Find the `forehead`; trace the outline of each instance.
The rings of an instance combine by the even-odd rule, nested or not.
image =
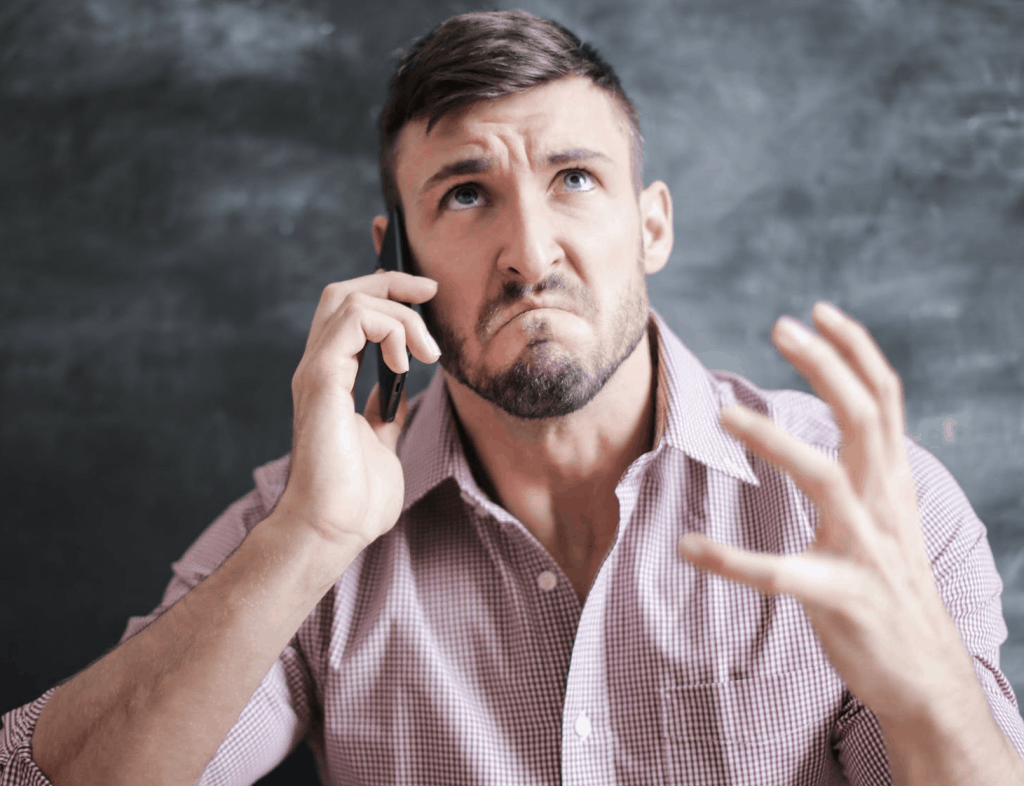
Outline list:
[[[630,162],[630,132],[625,116],[612,96],[586,78],[573,76],[563,78],[542,86],[496,99],[482,100],[442,117],[428,133],[426,118],[408,122],[398,136],[395,153],[395,171],[400,190],[418,189],[439,167],[471,157],[495,157],[507,163],[513,160],[534,163],[554,152],[575,149],[594,149],[627,166]]]

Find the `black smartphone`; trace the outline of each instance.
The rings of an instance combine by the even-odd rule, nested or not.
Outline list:
[[[412,259],[404,226],[404,221],[400,207],[396,206],[389,211],[387,228],[383,241],[379,258],[379,266],[385,270],[406,271],[411,265]],[[377,344],[377,359],[382,421],[392,423],[396,415],[406,377],[406,373],[397,373],[391,370],[384,361],[381,345]],[[411,361],[411,355],[407,350],[407,355]]]

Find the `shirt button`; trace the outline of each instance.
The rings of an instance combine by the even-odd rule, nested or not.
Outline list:
[[[543,571],[538,575],[537,580],[538,587],[542,590],[546,592],[553,590],[557,584],[557,577],[550,571]]]
[[[588,717],[583,713],[581,713],[576,720],[575,725],[575,730],[577,734],[581,739],[585,739],[590,733],[592,729],[591,723]]]

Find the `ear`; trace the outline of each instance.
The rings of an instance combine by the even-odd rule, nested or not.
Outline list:
[[[372,222],[372,226],[373,240],[377,256],[379,257],[386,232],[389,218],[385,215],[376,215]]]
[[[674,240],[672,216],[672,201],[668,187],[663,181],[654,181],[640,193],[639,200],[645,271],[648,275],[658,272],[665,266],[671,252]]]

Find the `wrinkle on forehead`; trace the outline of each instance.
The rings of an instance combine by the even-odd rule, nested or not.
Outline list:
[[[399,135],[396,147],[396,176],[417,194],[422,184],[445,165],[468,159],[491,159],[491,167],[506,168],[511,166],[544,167],[550,155],[574,149],[603,149],[616,158],[619,150],[609,148],[608,140],[602,129],[614,128],[628,147],[623,152],[631,164],[632,135],[629,124],[613,97],[584,77],[568,77],[552,83],[508,96],[476,102],[443,117],[428,131],[428,121],[423,118],[409,122]],[[436,161],[431,171],[419,171],[428,166],[427,158]]]

